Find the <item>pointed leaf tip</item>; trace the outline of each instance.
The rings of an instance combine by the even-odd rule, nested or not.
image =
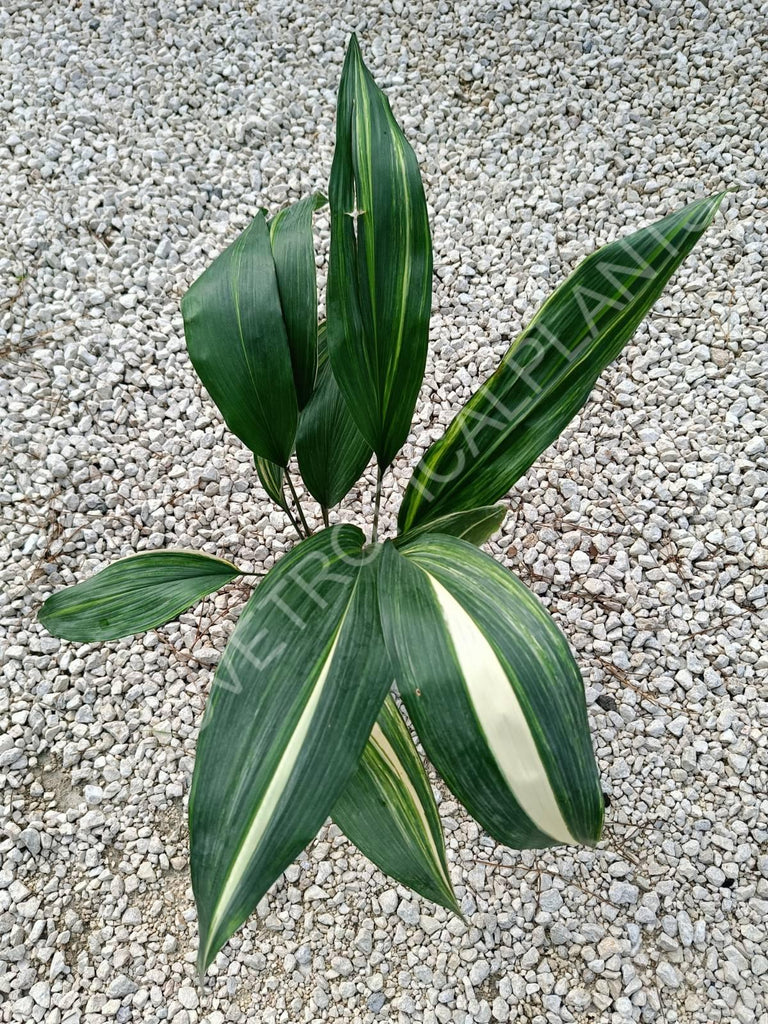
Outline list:
[[[87,580],[59,591],[47,599],[38,613],[39,620],[52,635],[79,642],[109,641],[158,627],[172,620],[199,600],[242,574],[231,562],[198,552],[160,550],[147,552],[117,560]]]
[[[430,784],[408,729],[391,694],[385,701],[357,768],[332,812],[332,818],[353,843],[386,874],[428,899],[460,915],[460,911],[449,874],[440,819]]]

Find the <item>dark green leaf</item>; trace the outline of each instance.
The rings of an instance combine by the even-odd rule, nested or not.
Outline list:
[[[416,469],[405,493],[398,520],[401,533],[455,511],[483,505],[500,499],[562,431],[585,403],[600,372],[616,358],[669,280],[710,223],[723,199],[723,193],[704,199],[590,255],[552,295],[507,352],[496,372],[481,386],[449,426],[444,436],[432,445]]]
[[[317,363],[317,284],[312,222],[312,214],[326,203],[325,196],[315,193],[279,212],[269,223],[270,236],[279,292],[290,350],[299,409],[303,408],[309,400],[314,388]]]
[[[297,423],[297,402],[290,356],[266,220],[261,212],[242,233],[189,288],[181,303],[188,351],[194,367],[229,427],[253,453],[284,467],[292,453]]]
[[[316,834],[355,770],[393,678],[381,635],[376,595],[376,557],[362,551],[364,537],[359,529],[346,525],[327,529],[298,545],[282,558],[255,591],[243,613],[218,668],[200,734],[189,804],[192,879],[200,926],[199,970],[203,971],[281,873]]]
[[[426,535],[400,551],[388,542],[380,562],[379,593],[383,629],[398,688],[428,757],[464,806],[493,837],[513,848],[598,842],[603,820],[603,800],[591,744],[582,679],[565,639],[542,605],[513,575],[471,544],[449,536]]]
[[[371,449],[358,430],[337,384],[327,355],[325,325],[321,325],[318,337],[319,365],[315,392],[301,415],[297,434],[296,449],[300,471],[309,491],[318,502],[327,509],[339,503],[359,478],[370,460]]]
[[[460,910],[449,877],[440,819],[430,785],[408,729],[392,697],[387,697],[355,773],[346,785],[344,792],[333,808],[332,817],[348,838],[386,874],[431,900],[459,914]]]
[[[154,628],[175,618],[201,598],[218,589],[242,573],[237,567],[224,560],[196,552],[172,551],[151,551],[119,560],[84,582],[67,588],[49,597],[39,612],[39,619],[48,631],[55,636],[82,642],[112,640]]]
[[[328,343],[334,374],[360,432],[376,454],[381,467],[388,466],[407,437],[425,365],[431,297],[432,256],[426,204],[416,158],[394,118],[388,102],[364,66],[355,36],[351,37],[339,90],[335,151],[330,180],[331,241],[328,284]]]

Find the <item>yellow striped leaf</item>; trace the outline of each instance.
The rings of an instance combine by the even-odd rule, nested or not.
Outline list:
[[[316,834],[354,772],[393,678],[381,635],[376,595],[376,558],[362,555],[364,537],[357,528],[346,525],[327,529],[296,546],[278,562],[249,600],[219,664],[199,737],[189,805],[192,883],[197,905],[200,936],[198,967],[201,974],[281,873]]]
[[[272,462],[259,456],[255,456],[254,461],[259,479],[268,496],[280,507],[287,511],[288,506],[284,491],[284,469]]]
[[[409,543],[425,533],[443,534],[458,537],[478,546],[486,542],[499,528],[507,513],[506,507],[502,505],[491,505],[469,510],[450,513],[412,529],[394,539],[393,543],[398,547]]]
[[[116,561],[87,580],[58,592],[46,600],[39,613],[39,620],[52,635],[82,642],[112,640],[154,628],[172,620],[203,597],[242,574],[231,562],[198,552],[170,551],[145,552]]]

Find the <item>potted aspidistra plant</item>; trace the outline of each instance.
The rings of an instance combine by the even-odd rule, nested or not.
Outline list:
[[[460,914],[449,876],[440,821],[427,774],[393,692],[397,691],[429,760],[454,795],[494,839],[517,849],[599,842],[604,806],[589,730],[582,677],[565,638],[537,598],[512,573],[479,548],[501,525],[506,509],[498,502],[583,406],[599,374],[616,357],[718,211],[724,193],[702,198],[591,255],[555,290],[414,470],[400,505],[397,536],[383,540],[378,531],[382,478],[407,438],[425,367],[432,291],[432,251],[426,203],[417,160],[351,37],[339,88],[335,151],[329,185],[331,233],[326,322],[319,325],[312,214],[327,201],[316,193],[269,217],[264,210],[190,287],[181,304],[190,360],[230,429],[251,451],[265,491],[288,515],[299,542],[256,584],[218,666],[200,732],[189,801],[191,875],[198,910],[200,975],[329,816],[361,851],[391,877]],[[123,559],[45,601],[39,617],[51,634],[79,642],[108,641],[160,626],[244,573],[228,561],[198,552],[159,550]],[[378,475],[370,540],[351,524],[329,525],[329,515],[360,478],[374,455]],[[291,473],[294,463],[317,506],[308,516]]]

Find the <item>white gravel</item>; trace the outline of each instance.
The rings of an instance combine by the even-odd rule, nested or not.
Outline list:
[[[0,473],[3,683],[0,692],[0,1019],[4,1022],[397,1022],[764,1022],[768,1020],[767,539],[766,370],[765,20],[757,4],[725,0],[710,11],[702,3],[403,3],[346,4],[8,1],[1,11],[0,331],[3,447]],[[333,141],[334,96],[348,31],[354,29],[422,160],[432,216],[437,273],[431,353],[414,434],[394,474],[400,481],[555,283],[593,246],[723,185],[742,185],[575,424],[517,486],[497,553],[546,599],[572,640],[587,681],[591,719],[610,808],[600,849],[520,854],[497,848],[446,794],[441,802],[453,877],[470,927],[391,884],[329,826],[284,877],[216,962],[204,997],[194,987],[195,921],[186,859],[185,800],[204,695],[245,590],[235,588],[158,633],[107,645],[72,645],[46,636],[33,617],[43,597],[123,554],[163,546],[195,547],[235,558],[248,569],[268,567],[292,538],[255,483],[249,458],[198,387],[185,354],[178,300],[185,287],[263,204],[273,208],[327,182]],[[365,487],[352,514],[371,509]]]

